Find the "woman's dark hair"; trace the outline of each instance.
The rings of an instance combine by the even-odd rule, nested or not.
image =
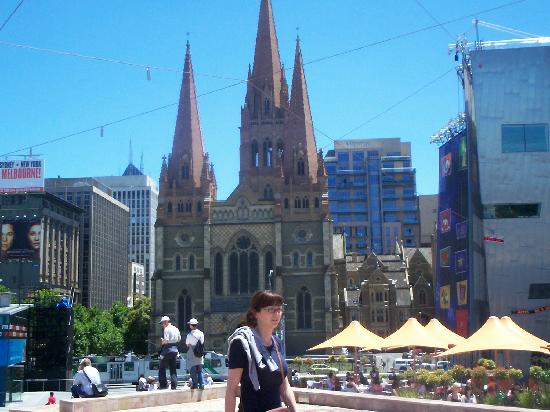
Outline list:
[[[263,308],[271,306],[282,306],[284,301],[282,296],[278,294],[265,290],[267,291],[259,291],[254,294],[251,300],[250,308],[248,310],[246,314],[246,322],[247,326],[252,327],[257,326],[257,320],[255,316],[255,313],[260,311]]]

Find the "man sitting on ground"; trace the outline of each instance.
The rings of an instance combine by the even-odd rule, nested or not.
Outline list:
[[[96,385],[101,384],[101,380],[99,372],[95,367],[91,366],[91,362],[89,358],[84,358],[80,363],[79,368],[73,379],[73,384],[71,388],[72,395],[76,398],[81,397],[93,397],[94,393],[92,387],[92,383]]]

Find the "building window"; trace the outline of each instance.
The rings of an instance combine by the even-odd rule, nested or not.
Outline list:
[[[221,253],[216,253],[214,261],[214,288],[215,294],[220,295],[223,293],[223,257]]]
[[[273,166],[272,165],[272,144],[270,140],[266,139],[263,144],[263,146],[264,166],[269,167]]]
[[[267,114],[270,112],[270,102],[267,98],[265,99],[264,100],[264,113]]]
[[[192,209],[192,205],[190,201],[189,201],[185,203],[185,212],[187,213],[191,213]]]
[[[315,208],[319,208],[319,198],[316,197],[314,200],[314,204]]]
[[[187,179],[189,178],[189,166],[190,165],[186,164],[182,166],[182,178]]]
[[[258,143],[255,141],[253,141],[251,147],[251,163],[252,167],[259,167],[259,154]]]
[[[195,270],[195,256],[192,254],[190,254],[188,258],[188,269],[191,270]]]
[[[548,124],[510,124],[508,125],[503,125],[501,130],[502,134],[502,153],[519,152],[548,152]]]
[[[169,202],[168,201],[167,208],[168,213],[172,213],[172,204],[173,203]]]
[[[312,329],[312,316],[311,295],[307,288],[302,287],[297,296],[297,315],[298,319],[297,326],[298,329]]]
[[[273,269],[273,256],[271,251],[267,251],[265,255],[265,260],[264,264],[265,270],[265,288],[268,289],[273,289],[274,284],[273,286],[272,282],[274,281],[273,278],[269,278],[270,273]]]
[[[285,198],[284,201],[284,208],[287,209],[289,208],[289,203],[288,198]]]
[[[529,287],[529,294],[528,298],[531,299],[550,299],[550,283],[539,283],[535,284],[530,284]]]
[[[296,196],[295,201],[294,207],[297,208],[301,208],[301,200],[297,197]]]
[[[203,202],[199,201],[197,203],[197,211],[200,212],[202,211],[202,203]]]
[[[426,293],[422,288],[419,293],[419,304],[422,305],[426,305],[427,300],[426,297]]]
[[[294,252],[293,255],[293,265],[294,267],[298,267],[299,265],[299,256],[298,252]]]
[[[264,199],[268,200],[272,200],[273,198],[273,191],[271,185],[267,184],[264,189]]]
[[[297,174],[300,175],[305,175],[305,163],[303,159],[299,159],[297,163]]]
[[[496,219],[519,218],[539,217],[540,213],[540,204],[536,203],[531,204],[509,204],[483,205],[483,217],[486,219]]]
[[[187,327],[187,323],[192,317],[192,301],[191,297],[188,293],[187,290],[183,290],[178,298],[178,317],[177,315],[179,329],[184,331]]]
[[[308,267],[312,267],[313,265],[313,254],[312,252],[308,252],[307,254],[306,263]]]
[[[255,247],[247,236],[241,236],[235,243],[231,250],[229,258],[230,280],[230,292],[233,294],[247,294],[255,292],[258,288],[259,284],[259,258]]]
[[[175,260],[175,271],[180,271],[181,269],[181,259],[180,255],[176,255]]]
[[[277,155],[280,160],[284,159],[284,146],[281,140],[280,139],[277,143]]]

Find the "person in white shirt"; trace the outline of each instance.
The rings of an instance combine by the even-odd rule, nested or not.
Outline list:
[[[138,391],[147,391],[147,381],[143,373],[140,375],[136,389]]]
[[[212,378],[208,373],[204,373],[204,385],[207,386],[213,385],[213,383],[214,383]]]
[[[163,316],[160,322],[164,331],[161,340],[162,345],[160,354],[159,375],[159,389],[167,389],[168,385],[167,386],[166,368],[168,367],[170,371],[171,389],[177,389],[177,368],[176,366],[178,353],[177,343],[181,341],[181,337],[179,329],[170,323],[170,318],[167,316]]]
[[[81,397],[93,397],[94,395],[92,387],[92,383],[97,385],[101,384],[101,380],[99,372],[95,367],[91,366],[91,362],[89,358],[84,358],[80,363],[79,368],[73,379],[73,384],[71,388],[72,395],[76,398]]]
[[[204,389],[204,384],[202,371],[203,363],[203,356],[199,357],[195,355],[194,350],[199,341],[204,346],[204,333],[198,329],[198,322],[196,318],[191,318],[188,323],[191,331],[187,334],[186,343],[188,348],[187,355],[187,369],[189,369],[191,377],[193,383],[191,389]]]

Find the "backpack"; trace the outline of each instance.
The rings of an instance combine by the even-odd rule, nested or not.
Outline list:
[[[193,348],[193,353],[195,357],[200,358],[204,356],[204,344],[200,341],[202,340],[198,339],[197,343]]]

